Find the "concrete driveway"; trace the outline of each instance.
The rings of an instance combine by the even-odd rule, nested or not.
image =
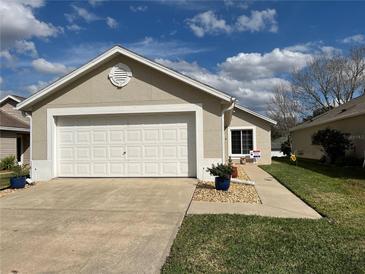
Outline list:
[[[197,181],[193,179],[56,179],[0,198],[1,218],[1,242],[0,257],[1,273],[15,272],[23,273],[157,273],[163,264],[190,202]]]

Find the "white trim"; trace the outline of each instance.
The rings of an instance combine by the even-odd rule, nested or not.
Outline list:
[[[24,128],[12,127],[8,127],[0,126],[0,130],[12,131],[21,132],[30,132],[30,129]]]
[[[162,65],[143,57],[120,46],[114,46],[114,47],[95,58],[83,66],[75,70],[58,80],[21,102],[17,105],[17,109],[20,110],[42,99],[45,95],[66,84],[74,78],[80,76],[98,64],[116,54],[121,54],[144,64],[177,79],[217,97],[226,101],[231,101],[232,97],[220,91],[197,81],[179,73]]]
[[[235,108],[239,109],[253,115],[254,116],[255,116],[268,122],[274,125],[278,124],[277,123],[277,122],[263,115],[253,111],[249,109],[244,107],[241,105],[236,104]]]
[[[11,99],[17,102],[18,103],[22,102],[21,101],[21,100],[17,98],[12,95],[8,95],[6,96],[0,100],[0,104],[7,100],[7,99]]]
[[[233,158],[238,158],[248,156],[251,154],[234,154],[232,153],[231,136],[231,131],[234,130],[242,130],[251,129],[253,132],[253,150],[255,150],[257,149],[256,144],[257,146],[256,137],[256,126],[239,126],[235,127],[228,127],[228,146],[229,156]]]
[[[119,114],[153,113],[176,112],[195,112],[195,124],[196,132],[195,136],[196,142],[196,166],[197,178],[201,179],[203,176],[203,112],[201,104],[167,104],[165,105],[145,105],[123,106],[101,107],[62,108],[47,109],[47,162],[51,164],[50,178],[39,178],[42,180],[46,180],[52,178],[57,177],[56,148],[56,124],[55,117],[60,116],[85,115],[96,115]]]

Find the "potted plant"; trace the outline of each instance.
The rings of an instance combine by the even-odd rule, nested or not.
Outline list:
[[[26,176],[28,176],[29,172],[29,167],[26,165],[17,165],[12,168],[12,171],[14,175],[10,179],[10,184],[12,188],[24,188],[26,183]]]
[[[227,164],[220,163],[216,165],[213,164],[211,168],[207,168],[210,173],[210,175],[215,176],[215,187],[217,190],[221,190],[226,191],[229,189],[230,185],[231,176],[233,171],[232,161],[230,157]]]

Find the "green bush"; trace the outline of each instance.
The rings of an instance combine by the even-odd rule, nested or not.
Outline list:
[[[322,146],[324,152],[327,160],[327,156],[330,163],[336,163],[337,160],[345,157],[345,152],[352,147],[352,143],[349,139],[349,133],[344,133],[340,131],[335,129],[331,129],[327,128],[328,129],[320,130],[312,135],[312,142],[313,144]]]
[[[283,154],[289,157],[291,154],[291,146],[289,138],[286,141],[281,144],[281,149],[280,149]]]
[[[14,177],[19,177],[28,176],[29,174],[30,169],[28,165],[15,165],[12,169],[12,171],[14,175]]]
[[[0,165],[0,170],[11,170],[16,164],[16,157],[12,155],[10,156],[8,156],[2,159],[1,158]]]
[[[213,164],[211,168],[207,168],[210,174],[210,175],[227,179],[231,178],[231,177],[233,170],[232,161],[230,157],[227,164],[220,163],[216,165]]]

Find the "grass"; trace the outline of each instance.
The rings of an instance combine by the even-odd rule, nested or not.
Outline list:
[[[174,243],[169,257],[163,268],[162,273],[365,273],[365,170],[354,168],[327,167],[312,161],[300,160],[298,166],[289,165],[286,160],[272,162],[272,166],[263,166],[262,168],[273,175],[286,186],[326,217],[320,220],[284,219],[254,216],[228,215],[196,215],[186,217]]]
[[[10,186],[10,178],[12,175],[12,173],[10,172],[0,172],[0,190],[7,188]]]

